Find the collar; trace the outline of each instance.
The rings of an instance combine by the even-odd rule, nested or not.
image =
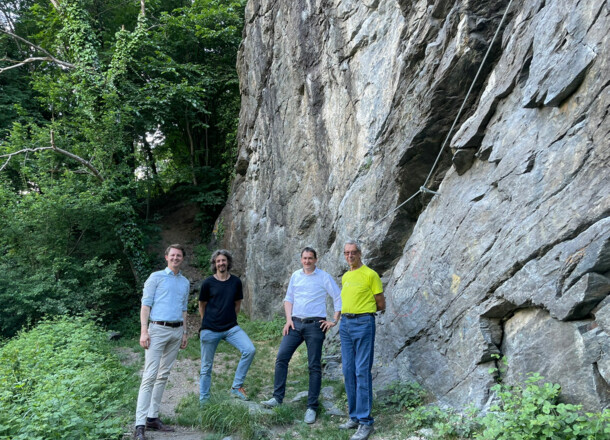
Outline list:
[[[181,270],[180,272],[179,270],[178,274],[174,274],[174,272],[168,267],[166,267],[164,271],[167,275],[169,275],[178,276],[182,274]]]
[[[309,274],[308,274],[303,271],[305,270],[301,268],[300,270],[303,276],[308,276],[320,273],[318,272],[321,270],[316,266],[313,272]]]
[[[216,274],[213,274],[212,277],[217,281],[221,282],[225,282],[229,280],[232,276],[232,273],[231,275],[229,271],[229,275],[225,280],[221,280],[216,277]]]

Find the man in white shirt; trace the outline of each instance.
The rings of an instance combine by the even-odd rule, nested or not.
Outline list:
[[[325,337],[325,332],[336,325],[341,313],[341,297],[339,287],[329,274],[316,267],[317,255],[313,248],[305,247],[301,253],[301,263],[303,267],[292,274],[284,301],[286,323],[283,329],[283,336],[276,359],[273,398],[260,404],[270,408],[280,405],[284,398],[288,367],[289,362],[293,354],[304,340],[307,347],[309,375],[309,386],[307,408],[304,419],[306,423],[314,423],[316,419],[316,412],[318,408],[318,401],[321,385],[321,363],[322,347]],[[332,321],[326,320],[326,294],[333,299],[334,316]]]

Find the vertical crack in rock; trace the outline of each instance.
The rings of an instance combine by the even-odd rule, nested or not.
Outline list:
[[[421,121],[423,128],[406,141],[396,171],[396,182],[399,187],[398,200],[405,200],[419,190],[429,173],[450,127],[458,112],[470,84],[488,48],[487,46],[500,20],[501,13],[493,19],[481,19],[476,14],[489,14],[489,9],[480,11],[465,11],[466,22],[470,23],[470,36],[478,36],[467,41],[468,49],[460,58],[452,54],[445,54],[451,61],[439,78],[435,80],[422,98],[429,102],[428,113]],[[423,194],[405,205],[394,214],[387,230],[385,238],[380,245],[375,247],[370,257],[370,265],[382,273],[393,265],[400,256],[403,248],[419,215],[431,199],[430,194]],[[451,164],[451,153],[445,150],[431,178],[429,189],[436,190]],[[484,80],[501,53],[501,46],[499,42],[492,49],[474,90],[479,90]],[[380,133],[380,139],[388,139],[388,132],[396,133],[402,130],[392,128],[393,123],[399,125],[403,122],[390,117],[384,129],[386,133]],[[468,110],[460,117],[464,121],[478,97],[474,93],[464,107]],[[494,2],[494,12],[502,12],[508,2]],[[446,23],[450,27],[454,26],[458,17],[454,14],[454,24]],[[450,46],[447,51],[456,50]],[[439,4],[441,8],[447,7]]]

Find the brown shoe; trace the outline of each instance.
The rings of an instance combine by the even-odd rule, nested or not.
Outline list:
[[[176,430],[175,429],[162,423],[160,419],[158,418],[147,418],[146,424],[146,428],[152,430],[164,432],[173,432]]]
[[[139,425],[135,427],[134,439],[137,440],[147,440],[145,434],[145,426],[143,425]]]

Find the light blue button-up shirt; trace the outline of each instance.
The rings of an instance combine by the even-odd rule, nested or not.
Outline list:
[[[184,319],[182,313],[187,310],[187,306],[190,284],[187,278],[182,275],[180,271],[176,276],[171,269],[167,268],[165,270],[154,272],[150,275],[144,285],[143,291],[142,304],[151,307],[151,311],[149,317],[150,321],[159,321],[180,322]]]
[[[307,274],[301,269],[296,271],[292,274],[284,301],[293,303],[292,316],[300,318],[321,317],[326,317],[326,294],[330,295],[333,300],[334,309],[335,313],[341,310],[341,292],[339,287],[330,275],[326,272],[316,267],[313,273]]]

